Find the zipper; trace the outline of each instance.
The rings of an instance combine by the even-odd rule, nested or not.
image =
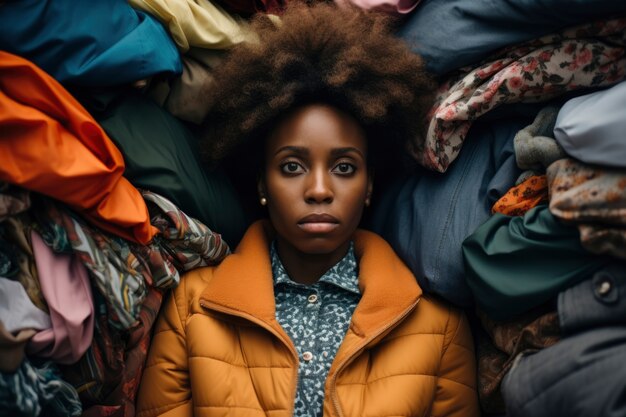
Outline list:
[[[267,330],[279,339],[283,344],[287,346],[296,362],[294,384],[292,396],[292,400],[290,404],[291,409],[288,415],[292,416],[295,408],[295,400],[297,392],[299,363],[298,355],[291,341],[287,342],[281,334],[261,320],[252,315],[235,310],[229,309],[210,302],[200,301],[200,306],[205,309],[210,310],[214,310],[222,313],[239,317],[247,320]]]
[[[334,406],[339,416],[343,417],[336,390],[336,380],[339,374],[343,369],[353,359],[373,340],[393,327],[394,327],[410,313],[414,310],[421,298],[418,298],[417,300],[404,310],[398,318],[387,325],[369,338],[363,343],[362,343],[354,353],[342,361],[334,375],[330,385],[331,387],[331,395]]]

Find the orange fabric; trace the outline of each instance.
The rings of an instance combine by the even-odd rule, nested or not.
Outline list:
[[[548,189],[547,180],[545,175],[540,175],[530,177],[520,184],[512,188],[496,202],[492,208],[492,213],[499,213],[510,216],[522,216],[528,211],[543,202],[548,201]]]
[[[0,165],[0,181],[5,181],[50,196],[67,204],[97,226],[126,239],[145,244],[157,233],[157,229],[151,226],[148,211],[141,194],[122,176],[125,167],[122,155],[105,133],[82,106],[56,81],[32,63],[15,55],[0,51],[0,153],[2,161]]]
[[[276,320],[269,247],[273,233],[267,222],[258,222],[251,226],[236,251],[216,267],[198,269],[187,274],[165,303],[154,332],[154,337],[138,394],[137,417],[158,416],[184,417],[199,416],[260,416],[287,417],[292,415],[297,382],[298,358],[292,342]],[[350,326],[332,365],[325,387],[324,415],[350,417],[404,415],[471,417],[479,415],[473,345],[468,323],[461,312],[442,302],[423,295],[414,277],[385,241],[369,231],[357,231],[355,235],[355,253],[359,262],[359,282],[362,298],[354,313]]]

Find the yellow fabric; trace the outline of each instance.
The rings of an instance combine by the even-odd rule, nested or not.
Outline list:
[[[266,222],[257,222],[248,230],[236,252],[225,259],[219,266],[199,269],[187,274],[166,302],[158,322],[138,395],[137,416],[288,416],[292,414],[297,382],[298,361],[294,346],[275,318],[269,247],[273,233]],[[470,417],[479,415],[476,387],[475,359],[471,334],[466,320],[462,313],[440,301],[424,296],[411,273],[382,239],[370,232],[357,231],[355,235],[355,251],[359,264],[359,283],[362,297],[327,377],[324,416],[431,416]]]
[[[161,22],[168,30],[182,53],[186,52],[192,47],[211,49],[228,49],[244,41],[249,34],[245,21],[241,18],[233,16],[217,5],[207,0],[129,0],[130,5],[135,8],[149,13]]]

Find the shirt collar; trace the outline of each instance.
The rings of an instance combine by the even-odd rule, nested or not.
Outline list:
[[[318,283],[322,282],[336,286],[350,292],[361,295],[358,284],[358,266],[354,251],[354,244],[351,240],[347,254],[337,263],[332,267],[319,279]],[[273,241],[270,248],[272,270],[274,283],[274,287],[280,284],[294,285],[297,286],[304,285],[295,282],[290,278],[281,261],[277,253],[275,241]]]

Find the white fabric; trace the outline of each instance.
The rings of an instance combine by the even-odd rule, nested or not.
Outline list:
[[[0,277],[0,320],[8,333],[15,333],[21,330],[28,329],[43,330],[51,328],[52,324],[49,315],[38,308],[32,303],[21,283],[9,279],[4,277]]]

